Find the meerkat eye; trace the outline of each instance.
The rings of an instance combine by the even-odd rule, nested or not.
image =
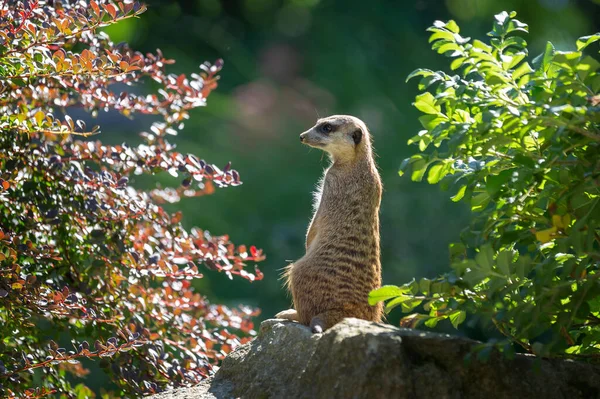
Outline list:
[[[321,131],[324,133],[331,133],[333,130],[333,126],[331,124],[327,123],[326,123],[322,125],[321,126]]]

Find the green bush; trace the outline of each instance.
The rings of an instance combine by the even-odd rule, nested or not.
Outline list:
[[[240,185],[239,174],[228,165],[221,169],[190,154],[178,153],[170,140],[184,125],[190,110],[203,105],[216,85],[222,62],[202,65],[198,74],[176,76],[165,72],[166,65],[173,63],[159,52],[145,55],[129,48],[127,44],[115,44],[97,28],[140,15],[146,8],[134,1],[91,2],[10,1],[0,5],[0,235],[0,397],[87,397],[93,395],[85,382],[113,380],[106,397],[138,396],[174,387],[195,385],[212,373],[222,357],[254,334],[251,319],[257,310],[241,307],[237,310],[210,303],[201,293],[193,291],[192,280],[202,278],[202,267],[251,280],[263,277],[259,270],[247,271],[245,265],[265,258],[256,247],[235,246],[226,235],[215,236],[197,228],[187,231],[181,224],[182,214],[168,214],[161,204],[214,193],[215,188]],[[79,108],[95,115],[101,111],[117,111],[128,117],[138,114],[154,115],[154,122],[137,145],[107,145],[95,139],[100,128],[88,128],[83,120],[75,120],[66,113]],[[146,191],[134,188],[129,180],[139,175],[167,173],[179,179],[179,185]],[[151,80],[158,91],[144,94],[142,87],[126,91],[130,86]],[[91,372],[82,359],[97,359],[102,372]]]
[[[419,88],[423,93],[418,95],[414,104],[424,115],[419,118],[423,129],[408,142],[418,145],[420,152],[405,160],[400,175],[409,171],[413,181],[427,180],[453,192],[452,200],[467,202],[474,213],[472,224],[462,233],[461,242],[450,246],[452,272],[435,279],[423,279],[398,286],[386,286],[370,294],[371,303],[387,300],[386,311],[399,306],[408,314],[418,307],[423,310],[404,317],[402,324],[413,327],[421,323],[433,328],[439,321],[447,319],[456,327],[471,313],[473,320],[493,324],[508,340],[483,346],[487,353],[492,346],[513,352],[512,342],[535,354],[546,356],[592,356],[600,354],[600,109],[598,61],[583,51],[600,39],[600,34],[579,38],[575,51],[558,51],[548,42],[543,53],[529,61],[526,40],[522,37],[529,27],[515,18],[515,13],[497,14],[487,42],[462,37],[455,21],[437,22],[429,30],[432,49],[451,58],[450,67],[456,74],[420,69],[410,74],[408,78],[420,77]]]

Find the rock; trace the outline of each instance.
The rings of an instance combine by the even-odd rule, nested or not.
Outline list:
[[[155,395],[153,399],[198,398],[364,398],[484,398],[489,399],[542,397],[546,399],[563,398],[600,398],[600,367],[584,363],[562,360],[545,360],[526,355],[517,355],[512,361],[494,353],[487,362],[465,362],[464,358],[477,343],[463,338],[390,326],[357,319],[346,319],[323,334],[312,334],[307,327],[295,323],[278,320],[268,320],[262,323],[256,339],[230,353],[213,379],[208,380],[194,388],[182,389]]]

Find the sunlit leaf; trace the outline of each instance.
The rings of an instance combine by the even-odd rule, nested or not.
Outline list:
[[[591,44],[600,40],[600,33],[596,33],[596,34],[585,36],[578,38],[576,44],[578,52],[579,51],[583,50]]]

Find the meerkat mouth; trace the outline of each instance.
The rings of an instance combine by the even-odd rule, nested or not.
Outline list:
[[[305,142],[302,144],[304,144],[311,147],[322,148],[326,146],[326,144],[321,142]]]

